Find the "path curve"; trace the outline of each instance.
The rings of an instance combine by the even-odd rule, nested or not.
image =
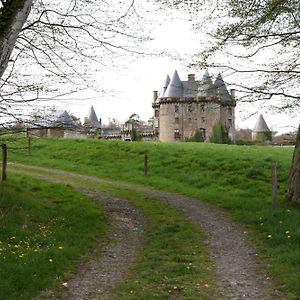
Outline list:
[[[110,294],[112,289],[117,283],[122,281],[128,272],[129,265],[133,262],[136,255],[141,244],[143,232],[144,219],[136,208],[129,204],[127,200],[114,197],[110,194],[96,190],[79,188],[81,191],[95,199],[100,199],[104,202],[107,213],[111,219],[111,225],[107,233],[111,238],[109,243],[104,247],[103,252],[98,258],[93,255],[93,259],[87,263],[83,263],[79,268],[78,272],[68,281],[68,288],[63,295],[63,299],[77,300],[88,299],[111,299]]]
[[[241,225],[234,221],[221,209],[199,200],[193,198],[149,188],[139,185],[125,183],[103,179],[97,177],[81,175],[71,172],[18,164],[19,166],[52,172],[54,174],[61,174],[110,184],[122,188],[133,189],[150,195],[167,202],[176,207],[182,210],[190,221],[198,226],[205,236],[210,255],[215,265],[215,273],[218,279],[218,283],[220,291],[228,295],[231,300],[268,300],[273,298],[280,299],[281,297],[280,293],[272,288],[272,284],[270,278],[266,276],[264,264],[258,261],[256,254],[256,249],[251,242],[247,232],[243,229]]]
[[[74,274],[69,277],[68,281],[64,283],[64,288],[56,291],[50,290],[46,290],[34,300],[44,299],[85,300],[104,300],[111,299],[111,292],[115,285],[123,280],[126,276],[129,270],[129,266],[134,260],[143,241],[143,230],[145,223],[145,219],[141,214],[138,209],[131,205],[127,200],[118,198],[106,192],[93,189],[84,188],[75,184],[75,188],[94,199],[104,204],[105,209],[105,213],[110,220],[110,224],[107,233],[109,240],[105,245],[103,249],[96,248],[88,255],[90,259],[86,262],[80,263]],[[51,177],[42,175],[30,174],[48,181],[61,182],[61,180]]]

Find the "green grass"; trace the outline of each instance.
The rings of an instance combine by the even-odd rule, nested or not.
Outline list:
[[[217,296],[215,290],[216,286],[212,274],[212,264],[207,258],[207,253],[201,240],[201,236],[195,226],[190,223],[183,215],[169,205],[149,197],[122,191],[121,195],[126,196],[133,204],[142,209],[142,211],[147,217],[149,223],[146,229],[146,239],[144,249],[137,261],[131,269],[131,274],[128,279],[117,288],[114,295],[114,299],[138,300],[155,299],[170,299],[174,298],[187,299],[221,299],[220,295]]]
[[[130,268],[129,275],[124,282],[116,287],[111,298],[116,299],[169,299],[173,297],[181,297],[184,299],[199,299],[203,300],[212,298],[223,299],[223,295],[217,294],[215,280],[212,270],[212,262],[209,260],[206,248],[202,240],[202,235],[198,228],[190,223],[181,212],[171,206],[152,197],[147,196],[142,193],[126,189],[125,190],[108,184],[61,174],[50,174],[42,170],[31,170],[32,176],[37,175],[50,176],[72,185],[80,186],[107,191],[119,197],[124,198],[140,209],[142,214],[146,217],[146,224],[144,230],[144,242],[138,254],[134,264]],[[28,172],[28,170],[19,167],[13,172]]]
[[[43,289],[50,286],[54,286],[63,282],[65,272],[72,269],[75,263],[95,242],[97,238],[104,234],[105,222],[102,208],[83,195],[67,185],[49,183],[24,176],[17,176],[10,173],[8,182],[0,184],[0,299],[10,300],[21,299],[30,299]]]
[[[200,143],[129,143],[117,141],[113,142],[94,140],[75,140],[35,139],[33,143],[32,156],[28,156],[25,150],[12,150],[8,153],[10,159],[27,163],[43,165],[104,177],[139,183],[200,198],[226,209],[247,228],[253,233],[253,237],[260,248],[260,255],[266,258],[268,263],[268,270],[278,286],[288,295],[286,299],[296,299],[300,293],[300,265],[299,261],[300,253],[300,210],[284,202],[284,198],[293,149],[287,148],[260,146],[249,146],[219,145]],[[275,159],[278,163],[279,185],[279,194],[281,201],[281,207],[274,213],[271,208],[271,172],[270,163]],[[143,162],[145,152],[149,158],[149,169],[147,178],[143,174]],[[25,141],[8,141],[8,148],[21,148],[26,145]]]

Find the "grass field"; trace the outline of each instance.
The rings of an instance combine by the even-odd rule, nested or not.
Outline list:
[[[25,149],[26,141],[12,139],[7,142],[9,149],[9,159],[32,164],[45,165],[104,177],[139,183],[200,198],[226,209],[248,229],[253,233],[253,237],[260,248],[260,255],[267,259],[270,273],[279,288],[288,294],[287,299],[298,299],[300,294],[299,280],[300,276],[300,210],[284,202],[287,180],[293,149],[289,148],[254,146],[243,146],[185,143],[137,143],[111,142],[95,140],[72,140],[34,139],[32,145],[32,156],[28,155]],[[271,172],[270,163],[274,160],[278,161],[279,184],[279,194],[281,201],[281,207],[274,212],[271,208]],[[149,156],[149,166],[148,177],[144,176],[143,168],[144,154]]]
[[[63,282],[65,272],[73,269],[75,261],[91,247],[100,236],[104,235],[106,222],[101,207],[70,187],[62,184],[54,184],[22,176],[17,176],[10,174],[10,180],[0,185],[0,265],[0,299],[10,300],[21,299],[32,299],[41,289]]]

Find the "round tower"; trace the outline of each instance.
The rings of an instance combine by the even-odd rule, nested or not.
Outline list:
[[[256,123],[253,129],[252,134],[252,139],[253,141],[262,142],[271,142],[272,140],[272,133],[265,121],[262,115],[260,114]]]
[[[180,140],[182,135],[181,131],[179,127],[180,121],[179,109],[178,104],[183,93],[182,83],[176,70],[175,71],[162,97],[160,97],[159,127],[159,140],[164,141],[169,141]]]

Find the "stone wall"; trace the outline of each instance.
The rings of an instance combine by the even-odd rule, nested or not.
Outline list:
[[[234,128],[234,107],[223,107],[219,104],[214,102],[196,101],[183,101],[178,99],[178,101],[162,102],[159,107],[154,108],[157,110],[159,109],[159,117],[157,112],[155,117],[154,115],[154,123],[159,125],[159,141],[167,141],[186,140],[191,138],[195,134],[196,130],[200,130],[203,134],[205,139],[208,140],[212,133],[212,128],[217,122],[221,122],[224,127],[228,129],[231,127]]]

